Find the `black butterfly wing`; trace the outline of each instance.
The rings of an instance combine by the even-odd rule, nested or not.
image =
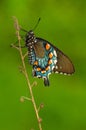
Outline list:
[[[41,41],[49,44],[54,48],[57,55],[57,62],[53,70],[53,72],[61,73],[62,75],[62,73],[65,74],[71,74],[75,72],[74,66],[72,62],[69,58],[69,57],[64,54],[63,52],[53,45],[47,41],[43,39],[39,38],[36,38]]]
[[[54,72],[57,72],[65,74],[71,74],[75,72],[74,66],[72,62],[69,58],[69,57],[64,54],[63,52],[56,48],[55,47],[57,54],[57,66],[54,68]]]

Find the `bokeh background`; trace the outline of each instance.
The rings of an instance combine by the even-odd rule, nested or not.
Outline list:
[[[21,64],[21,62],[18,51],[10,47],[10,44],[15,42],[17,39],[15,33],[12,16],[16,16],[18,19],[20,24],[24,29],[29,30],[33,28],[37,21],[40,16],[41,20],[37,28],[34,32],[36,36],[46,39],[52,43],[69,56],[72,60],[74,64],[76,72],[73,76],[67,76],[56,74],[50,75],[50,83],[51,83],[50,87],[44,87],[42,79],[34,79],[32,76],[32,67],[28,63],[28,56],[26,59],[26,64],[29,76],[30,81],[31,83],[36,80],[38,84],[33,90],[34,95],[37,105],[44,102],[44,107],[39,114],[43,121],[42,124],[43,130],[86,130],[86,0],[28,0],[0,0],[0,130],[32,130],[30,129],[38,130],[38,127],[36,118],[33,107],[31,102],[26,101],[23,103],[20,102],[20,96],[29,96],[29,92],[26,81],[23,75],[19,71],[19,67]],[[28,51],[25,48],[24,51]]]

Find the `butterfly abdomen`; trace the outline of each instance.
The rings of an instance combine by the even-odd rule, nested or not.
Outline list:
[[[26,41],[26,46],[28,49],[28,56],[29,62],[32,66],[35,60],[35,57],[34,44],[37,42],[33,32],[32,30],[30,31],[26,34],[26,38],[25,43]]]
[[[32,66],[35,60],[35,53],[33,47],[28,47],[28,56],[29,62]]]

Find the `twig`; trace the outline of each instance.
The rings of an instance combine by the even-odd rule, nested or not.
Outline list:
[[[41,109],[45,106],[43,105],[45,104],[41,103],[38,108],[38,113],[40,110]]]
[[[18,23],[18,21],[16,17],[13,17],[16,30],[16,34],[18,39],[18,46],[20,47],[16,47],[16,46],[12,44],[12,47],[16,48],[18,50],[20,54],[21,59],[23,68],[23,70],[27,83],[30,93],[30,97],[32,98],[24,97],[24,95],[22,99],[26,99],[32,101],[32,102],[34,109],[37,119],[39,128],[39,130],[42,130],[41,122],[42,120],[39,116],[39,114],[36,103],[34,97],[32,89],[32,86],[36,84],[35,83],[34,81],[33,85],[31,85],[30,82],[26,68],[24,60],[26,55],[27,55],[27,53],[24,55],[23,55],[21,47],[21,42],[20,44],[21,38],[19,33],[20,27]]]
[[[36,86],[37,84],[37,82],[35,80],[31,86],[32,87]]]
[[[25,58],[28,54],[28,50],[24,55],[23,57],[25,60]]]
[[[20,101],[23,102],[24,102],[24,100],[32,101],[32,99],[24,96],[21,96]]]
[[[11,44],[11,48],[12,47],[18,50],[19,52],[19,47],[18,47],[13,44]]]

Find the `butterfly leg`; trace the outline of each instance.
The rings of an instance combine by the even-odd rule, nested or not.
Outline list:
[[[48,76],[47,78],[46,76],[44,79],[44,84],[45,86],[49,86],[50,85],[49,80]]]
[[[34,77],[38,76],[36,74],[36,72],[33,68],[32,73],[33,77]]]

